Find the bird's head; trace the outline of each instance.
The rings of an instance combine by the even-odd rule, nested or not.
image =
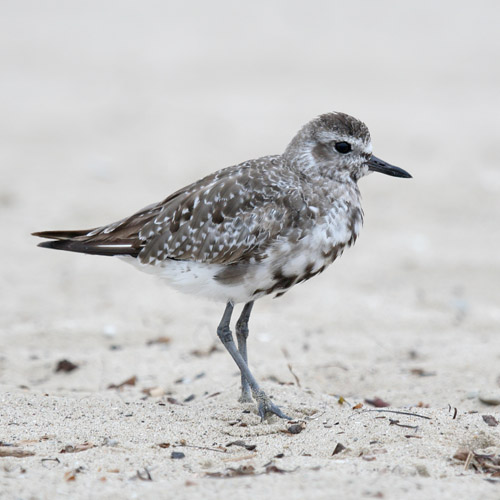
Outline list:
[[[317,174],[331,178],[341,180],[351,179],[355,181],[372,171],[376,171],[392,176],[410,178],[410,174],[402,169],[389,164],[373,155],[369,130],[364,123],[349,115],[337,112],[333,112],[321,115],[308,123],[298,132],[287,148],[283,156],[288,163],[311,175]]]

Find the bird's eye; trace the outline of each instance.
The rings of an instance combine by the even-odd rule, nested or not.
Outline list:
[[[336,151],[342,154],[346,154],[350,152],[352,149],[351,144],[347,142],[337,142],[336,144],[335,142],[335,147]]]

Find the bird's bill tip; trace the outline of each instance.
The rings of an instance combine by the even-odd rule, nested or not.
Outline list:
[[[407,178],[412,178],[412,175],[406,171],[396,166],[390,164],[372,155],[367,163],[369,170],[382,173],[388,175],[396,177]]]

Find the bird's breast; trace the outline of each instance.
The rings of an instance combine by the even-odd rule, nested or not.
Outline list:
[[[356,240],[362,225],[363,220],[361,206],[339,201],[331,206],[311,227],[305,228],[301,238],[297,240],[290,240],[285,237],[278,239],[261,266],[268,268],[266,273],[270,279],[266,287],[258,287],[254,293],[259,296],[276,292],[280,295],[297,283],[307,280],[320,273],[343,253],[344,249],[352,245]]]

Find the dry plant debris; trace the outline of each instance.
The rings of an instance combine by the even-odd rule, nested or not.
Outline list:
[[[112,384],[108,385],[108,389],[120,389],[124,387],[125,386],[135,386],[137,381],[137,377],[135,375],[118,384]]]
[[[63,372],[68,373],[73,371],[79,367],[80,366],[66,359],[63,359],[58,362],[56,366],[55,371],[56,373],[61,372]]]
[[[454,454],[453,458],[464,463],[464,470],[471,468],[480,473],[487,474],[491,477],[496,478],[500,478],[500,455],[478,453],[472,450],[466,449],[460,449]]]
[[[220,352],[221,351],[220,347],[216,344],[214,343],[212,346],[205,350],[199,349],[195,349],[191,351],[190,350],[190,354],[196,357],[202,358],[203,357],[208,357],[214,353],[216,352]]]
[[[297,422],[299,423],[294,423],[289,426],[286,430],[282,430],[281,432],[291,435],[298,434],[302,432],[305,428],[306,426],[305,422]]]
[[[251,451],[255,450],[257,445],[253,444],[246,444],[244,441],[240,440],[235,440],[237,441],[233,441],[225,445],[227,447],[234,446],[238,446],[243,447],[247,450]]]
[[[211,472],[205,474],[209,477],[220,478],[230,478],[244,476],[250,476],[268,474],[277,473],[281,474],[285,473],[294,472],[281,469],[273,464],[267,464],[263,472],[257,473],[254,466],[250,465],[243,465],[237,468],[229,468],[222,472]]]
[[[488,426],[493,427],[499,426],[498,425],[499,423],[494,416],[490,415],[482,415],[482,418],[483,420]]]
[[[73,446],[74,445],[68,445],[63,448],[60,452],[61,453],[76,453],[88,450],[95,447],[94,443],[85,442],[84,443]]]
[[[342,444],[339,441],[335,447],[332,453],[332,456],[336,455],[342,452],[342,451],[346,450],[346,447]]]
[[[373,406],[377,408],[389,407],[390,403],[387,402],[378,397],[376,397],[372,399],[365,399],[365,403],[369,405]]]
[[[167,336],[161,336],[154,339],[151,339],[146,342],[146,345],[150,346],[153,345],[159,345],[157,344],[163,345],[167,344],[171,342],[171,338]]]
[[[22,448],[11,446],[0,446],[0,457],[9,457],[22,458],[32,456],[36,455],[35,454],[34,452],[22,449]]]

